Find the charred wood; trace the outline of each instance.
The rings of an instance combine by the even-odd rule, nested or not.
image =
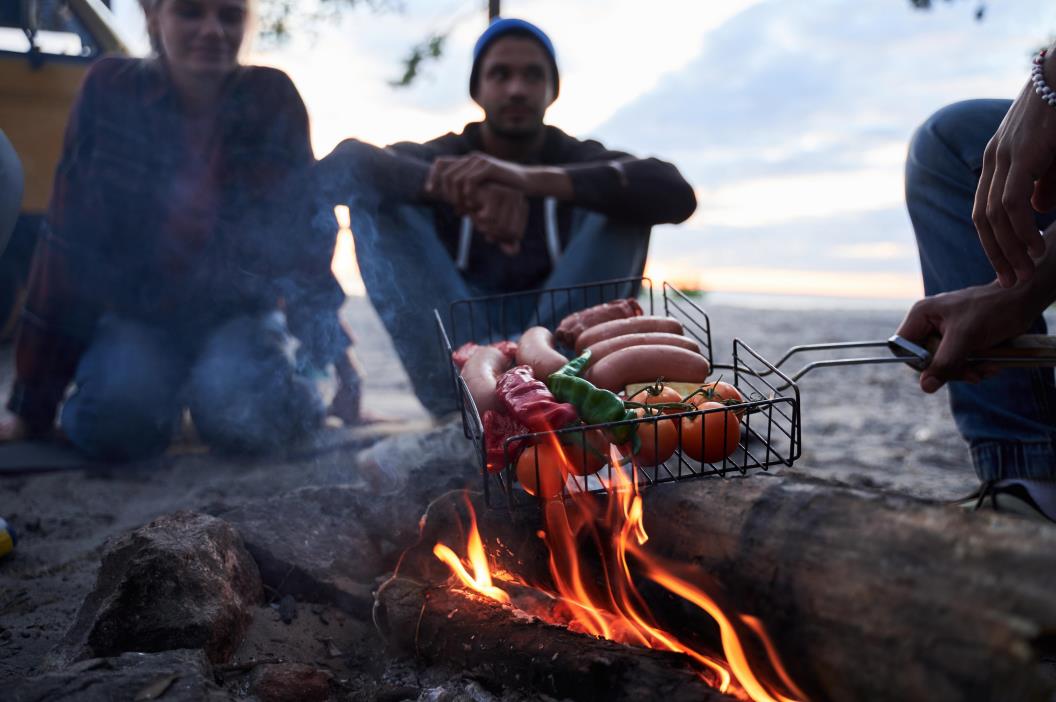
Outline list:
[[[492,687],[533,691],[558,698],[587,702],[628,702],[649,699],[694,702],[733,700],[705,683],[686,657],[677,654],[630,647],[576,633],[515,612],[512,608],[448,586],[432,586],[396,577],[379,590],[376,605],[377,622],[391,648],[431,664],[440,664],[461,670]]]

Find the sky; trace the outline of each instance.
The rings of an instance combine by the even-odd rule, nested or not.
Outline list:
[[[674,162],[697,191],[699,208],[687,224],[655,228],[647,273],[656,279],[719,292],[805,295],[907,301],[922,294],[913,234],[903,203],[903,167],[907,145],[916,126],[942,105],[970,97],[1013,97],[1028,78],[1031,53],[1056,35],[1056,3],[1044,0],[987,0],[984,21],[975,20],[976,0],[937,0],[931,11],[916,11],[902,0],[504,0],[502,13],[534,21],[551,35],[558,52],[562,91],[546,119],[564,130],[639,155],[654,155]],[[354,9],[321,26],[295,28],[293,39],[278,47],[256,42],[248,61],[280,67],[292,76],[309,109],[316,155],[326,155],[342,138],[353,137],[378,144],[432,138],[482,116],[466,92],[472,45],[487,23],[484,1],[405,0],[403,13]],[[428,65],[412,88],[391,88],[409,48],[429,33],[451,31],[443,59]],[[141,17],[135,0],[114,0],[121,26],[145,49]],[[349,290],[358,292],[346,231],[340,242],[337,265]]]

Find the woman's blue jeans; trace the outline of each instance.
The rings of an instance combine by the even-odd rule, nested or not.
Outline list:
[[[926,296],[992,282],[996,276],[981,246],[971,217],[974,196],[981,170],[984,149],[1012,103],[1006,100],[973,100],[953,104],[935,113],[918,129],[910,145],[906,169],[906,195],[908,209],[917,238]],[[978,384],[955,382],[948,385],[951,407],[959,430],[969,444],[975,470],[982,480],[1013,478],[1056,478],[1056,391],[1052,369],[1010,369]],[[1031,333],[1046,333],[1045,320],[1038,318],[1030,329]],[[1054,216],[1038,216],[1038,228],[1048,227]]]
[[[260,452],[277,450],[320,427],[324,418],[324,406],[315,385],[296,374],[292,340],[287,331],[283,314],[275,312],[236,317],[208,330],[182,331],[109,315],[103,317],[76,370],[75,389],[63,407],[61,421],[64,432],[79,451],[94,458],[124,460],[148,458],[165,451],[178,427],[184,406],[188,407],[200,438],[214,448],[230,452]]]

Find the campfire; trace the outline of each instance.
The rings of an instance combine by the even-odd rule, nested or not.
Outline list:
[[[807,699],[785,670],[760,620],[725,609],[690,567],[668,565],[645,549],[648,540],[636,467],[632,461],[629,471],[619,468],[611,472],[613,484],[607,485],[603,498],[573,489],[570,500],[547,500],[542,507],[544,528],[537,533],[547,547],[552,588],[533,585],[515,572],[492,568],[486,553],[471,503],[467,500],[469,523],[464,562],[448,545],[437,543],[432,552],[451,569],[456,587],[467,588],[512,610],[579,633],[631,646],[675,652],[688,656],[698,666],[701,679],[722,693],[753,702],[790,702]],[[636,583],[636,578],[649,581],[707,613],[720,630],[721,656],[660,627]],[[610,446],[612,464],[618,466],[625,462],[615,446]],[[583,548],[593,549],[590,560],[580,553]],[[748,652],[762,650],[761,658]]]
[[[104,550],[97,580],[50,659],[53,670],[17,684],[13,699],[44,700],[99,684],[115,699],[156,698],[190,686],[271,700],[331,699],[628,702],[728,702],[732,700],[1052,700],[1056,621],[1051,589],[1056,533],[1008,517],[975,515],[907,496],[764,470],[800,457],[799,394],[781,395],[781,377],[749,348],[735,340],[733,368],[723,372],[748,398],[735,406],[617,420],[606,427],[637,425],[640,438],[656,447],[660,423],[674,423],[679,448],[665,461],[616,439],[598,446],[587,440],[601,425],[508,435],[498,447],[500,466],[491,464],[473,403],[463,403],[463,423],[392,436],[357,454],[358,470],[350,470],[347,454],[307,455],[282,468],[285,482],[274,483],[277,466],[261,465],[240,484],[250,499],[167,515],[114,540]],[[733,452],[702,462],[685,450],[687,424],[706,432],[707,422],[692,422],[710,411],[723,422],[740,424]],[[384,490],[348,479],[383,469],[393,478]],[[708,319],[686,320],[710,349]],[[665,286],[664,309],[692,308]],[[25,594],[0,599],[5,614],[22,606]],[[558,464],[557,482],[544,478],[541,466]],[[482,490],[466,490],[474,469]]]
[[[690,564],[668,561],[649,551],[641,486],[661,483],[792,462],[798,452],[798,395],[784,395],[767,377],[781,373],[741,343],[734,346],[733,375],[749,393],[747,398],[729,384],[736,410],[720,403],[696,404],[658,383],[649,391],[638,414],[616,413],[592,427],[562,428],[567,423],[534,425],[529,433],[499,431],[486,385],[470,381],[473,347],[453,351],[443,321],[438,318],[441,337],[455,367],[455,383],[468,433],[483,450],[484,503],[490,508],[536,506],[541,517],[536,536],[545,549],[545,574],[519,554],[486,551],[471,501],[467,500],[469,526],[461,543],[438,540],[431,553],[449,567],[454,588],[472,591],[519,616],[525,615],[579,635],[635,648],[674,653],[691,663],[699,680],[720,693],[744,700],[783,702],[808,699],[787,672],[761,620],[740,613],[707,575]],[[585,322],[592,313],[600,320],[615,315],[630,324],[668,329],[693,339],[685,344],[699,351],[704,374],[713,364],[708,316],[690,299],[665,283],[664,308],[670,316],[634,318],[643,311],[632,298],[604,303],[552,323],[568,347],[574,331],[585,339],[606,326]],[[488,306],[500,305],[505,319],[531,308],[557,310],[560,295],[580,294],[585,308],[591,295],[601,300],[616,294],[617,286],[584,286],[574,291],[543,291],[543,299],[511,305],[509,297],[458,302],[452,308],[452,329],[493,317]],[[662,623],[649,602],[659,597],[677,600],[705,615],[710,635]],[[551,356],[556,367],[559,358],[535,342],[536,334],[548,346],[550,335],[536,326],[524,334],[519,344],[534,349],[524,357]],[[509,345],[489,323],[482,336],[497,343],[491,355],[498,359]],[[524,367],[508,387],[524,385],[528,372],[546,378],[546,370]],[[647,289],[647,311],[653,309],[651,282],[640,281]],[[666,402],[664,412],[649,409],[649,402]],[[667,433],[667,451],[661,447],[661,432]],[[506,437],[500,446],[495,435]]]

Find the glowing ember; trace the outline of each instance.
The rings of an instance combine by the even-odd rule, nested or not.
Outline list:
[[[543,505],[544,529],[538,533],[549,549],[549,569],[556,593],[545,593],[558,599],[567,611],[567,622],[555,622],[553,612],[528,612],[542,619],[616,642],[684,653],[704,668],[700,676],[721,691],[758,702],[793,702],[807,699],[789,678],[760,620],[724,609],[706,590],[704,574],[687,567],[668,565],[643,550],[648,538],[643,519],[643,503],[639,492],[637,467],[611,446],[611,477],[602,480],[609,496],[605,504],[570,483],[569,500],[548,500]],[[659,627],[634,582],[633,571],[707,612],[718,626],[725,660],[721,660],[684,643]],[[452,549],[437,543],[433,552],[446,563],[465,586],[500,603],[511,604],[509,594],[494,585],[473,510],[470,504],[471,525],[467,546],[473,576]],[[580,560],[581,545],[593,543],[597,564]],[[571,465],[555,435],[552,445],[557,455]],[[758,661],[752,661],[748,650],[766,652]],[[602,578],[594,578],[600,565]],[[510,582],[521,582],[515,575]]]

